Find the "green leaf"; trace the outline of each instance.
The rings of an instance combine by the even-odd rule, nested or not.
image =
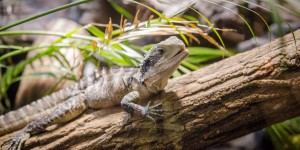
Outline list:
[[[112,62],[110,63],[116,64],[120,66],[127,66],[129,65],[128,62],[127,62],[123,59],[121,55],[111,51],[109,52],[104,51],[100,51],[99,54],[104,57],[107,61],[108,62]]]
[[[43,76],[52,77],[57,77],[54,73],[50,72],[41,72],[37,73],[32,73],[23,75],[19,77],[14,78],[13,82],[16,82],[22,80],[27,77],[38,76],[39,77]]]
[[[12,51],[13,52],[9,52],[1,56],[0,57],[0,61],[2,61],[7,58],[17,55],[28,52],[29,51],[33,49],[27,48],[20,48],[20,49]]]
[[[206,62],[210,60],[212,60],[220,57],[216,56],[207,56],[205,57],[189,57],[185,60],[188,62],[193,64],[197,64]]]
[[[190,73],[192,71],[190,70],[185,67],[181,65],[177,68],[185,74]]]
[[[96,27],[90,24],[85,27],[85,28],[95,36],[103,40],[105,36],[105,34],[100,30]]]
[[[194,71],[198,69],[199,67],[195,65],[194,65],[187,61],[184,61],[180,64],[182,65],[189,69]]]
[[[128,56],[128,57],[140,59],[141,59],[145,58],[139,53],[127,46],[121,43],[119,44],[118,44],[124,51],[123,50],[123,54]]]
[[[132,14],[125,9],[119,5],[113,0],[108,0],[108,1],[115,10],[119,13],[123,15],[127,18],[132,20],[134,17]]]
[[[183,15],[182,17],[188,20],[193,21],[197,21],[199,20],[195,17],[190,15]]]
[[[47,31],[31,30],[19,30],[15,31],[4,31],[0,32],[0,36],[7,36],[24,35],[42,35],[46,36],[44,35],[55,36],[62,37],[66,36],[66,33],[59,32]],[[77,35],[73,34],[73,35],[69,37],[71,38],[78,39],[88,41],[97,40],[95,41],[100,40],[98,39],[100,38],[96,37],[81,35]]]
[[[178,77],[182,75],[177,69],[172,75],[172,77]]]
[[[234,54],[230,53],[225,53],[225,52],[218,49],[209,48],[203,47],[190,47],[186,48],[189,50],[191,56],[192,55],[201,55],[201,56],[205,55],[222,56],[230,56]]]
[[[20,46],[10,45],[0,45],[0,48],[3,49],[22,49],[24,48]]]
[[[36,15],[32,16],[29,17],[18,21],[13,23],[0,28],[0,31],[2,31],[13,27],[24,23],[38,18],[55,12],[68,8],[78,5],[92,1],[93,0],[78,0],[80,1],[75,1],[75,2],[64,5],[50,10]]]

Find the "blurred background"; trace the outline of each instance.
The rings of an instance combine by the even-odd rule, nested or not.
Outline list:
[[[181,37],[188,47],[191,54],[173,75],[175,77],[185,74],[240,52],[246,51],[270,42],[276,38],[292,32],[300,28],[300,1],[296,0],[187,0],[146,0],[142,1],[122,0],[55,0],[51,1],[37,0],[0,0],[0,102],[1,114],[20,107],[52,92],[72,84],[96,68],[117,66],[138,66],[149,48],[154,44],[171,35]],[[300,118],[294,118],[240,138],[226,143],[214,146],[208,149],[248,150],[265,149],[300,149]]]

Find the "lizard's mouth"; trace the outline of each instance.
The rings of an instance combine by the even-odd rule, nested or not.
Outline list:
[[[182,54],[183,53],[188,55],[189,53],[187,49],[183,47],[184,48],[182,48],[172,57],[175,57]]]
[[[178,55],[184,51],[185,51],[185,48],[181,48],[174,56],[174,57]]]

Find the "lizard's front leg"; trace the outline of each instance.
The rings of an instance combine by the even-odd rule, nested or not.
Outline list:
[[[10,140],[5,143],[9,142],[8,143],[8,145],[7,149],[10,150],[20,150],[23,143],[33,134],[35,134],[42,131],[47,127],[53,124],[55,124],[65,122],[70,120],[81,114],[87,107],[85,102],[85,98],[83,94],[79,94],[69,99],[65,102],[59,105],[55,111],[51,114],[47,116],[44,116],[41,118],[32,122],[25,127],[14,137]]]
[[[132,91],[123,97],[121,103],[121,107],[127,112],[131,114],[133,114],[135,110],[136,111],[139,113],[144,117],[146,117],[155,122],[155,120],[151,115],[163,116],[160,113],[163,111],[155,108],[161,105],[161,103],[158,104],[153,106],[150,106],[150,100],[149,103],[148,102],[147,106],[142,106],[138,104],[134,103],[135,102],[141,99],[141,96],[139,92],[137,91]]]

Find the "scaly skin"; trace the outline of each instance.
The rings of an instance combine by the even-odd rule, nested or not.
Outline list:
[[[148,53],[140,68],[123,68],[125,67],[98,70],[89,76],[82,79],[74,85],[45,97],[39,100],[12,112],[10,112],[0,117],[0,135],[2,135],[23,128],[17,135],[10,140],[3,143],[1,146],[6,145],[6,148],[12,150],[21,149],[22,144],[32,135],[40,132],[50,125],[66,122],[76,117],[82,113],[87,109],[99,109],[121,104],[125,111],[131,114],[134,113],[138,113],[154,121],[153,115],[159,115],[160,111],[155,108],[159,105],[149,106],[149,102],[147,106],[142,106],[136,103],[140,100],[148,98],[149,96],[162,90],[167,85],[168,79],[178,67],[182,60],[184,60],[189,54],[183,42],[174,36],[155,45]]]

